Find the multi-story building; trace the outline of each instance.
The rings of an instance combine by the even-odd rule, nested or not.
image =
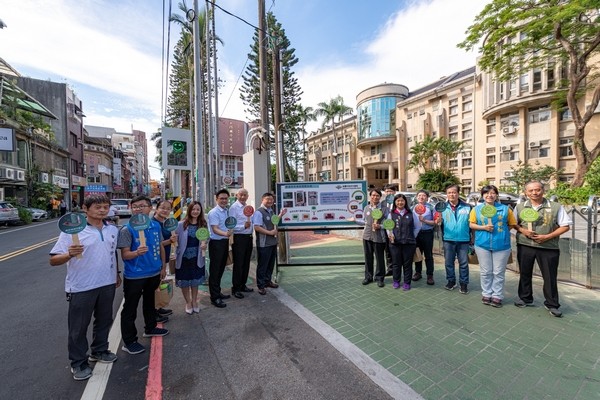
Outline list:
[[[20,86],[47,107],[58,118],[49,122],[55,135],[56,144],[69,151],[69,155],[67,169],[64,178],[55,173],[52,182],[62,187],[64,179],[67,178],[70,185],[65,191],[65,195],[78,203],[82,203],[86,182],[84,177],[83,140],[83,114],[81,101],[67,84],[25,77],[19,77],[17,81]]]
[[[113,165],[114,153],[110,138],[99,138],[86,135],[84,141],[84,157],[86,168],[87,183],[86,190],[86,194],[99,193],[106,194],[109,198],[113,198]]]
[[[132,130],[132,132],[134,139],[135,148],[137,164],[136,174],[137,180],[137,191],[141,194],[148,194],[150,190],[149,181],[149,176],[147,143],[146,134],[145,132],[138,130]]]
[[[242,121],[228,118],[219,118],[218,131],[218,138],[217,142],[219,162],[218,161],[217,186],[220,187],[224,185],[234,189],[243,187],[244,183],[243,172],[243,156],[245,149],[245,139],[248,128],[248,124]]]

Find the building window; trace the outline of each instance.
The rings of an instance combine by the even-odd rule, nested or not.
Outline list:
[[[73,159],[71,159],[71,172],[72,174],[79,175],[79,170],[78,161]]]
[[[532,87],[534,91],[540,90],[542,87],[542,71],[539,69],[534,69],[533,74],[533,76]]]
[[[505,96],[505,84],[502,82],[498,82],[497,85],[498,85],[499,99],[500,100],[504,100]]]
[[[466,123],[462,125],[462,138],[463,140],[472,138],[472,123]]]
[[[555,85],[555,73],[554,68],[555,70],[555,64],[553,63],[549,63],[548,65],[548,69],[546,70],[547,88],[550,90],[554,89]]]
[[[550,109],[548,105],[537,107],[528,109],[528,118],[529,124],[532,124],[547,121],[550,119],[551,113]]]
[[[560,139],[559,148],[559,156],[562,157],[569,157],[574,155],[573,148],[573,138],[562,138]]]
[[[559,113],[559,117],[560,121],[568,121],[572,120],[572,114],[570,108],[566,107],[568,108],[561,109]]]
[[[494,164],[495,164],[496,160],[496,156],[495,155],[491,155],[486,157],[486,161],[487,165]]]
[[[522,74],[519,79],[520,87],[520,92],[523,93],[527,93],[529,90],[529,75],[527,72],[526,74]]]
[[[516,96],[517,90],[517,81],[515,80],[511,80],[509,83],[509,97],[511,98]]]
[[[363,179],[363,169],[361,168],[357,168],[357,179]]]
[[[457,168],[458,166],[458,160],[450,160],[449,163],[449,168]]]
[[[71,144],[72,147],[77,148],[78,146],[78,136],[71,132],[70,134]]]
[[[472,158],[467,158],[462,160],[462,167],[464,167],[471,166],[472,164]]]
[[[511,161],[515,161],[519,160],[519,151],[509,151],[511,152],[502,153],[500,156],[500,161],[502,162]]]

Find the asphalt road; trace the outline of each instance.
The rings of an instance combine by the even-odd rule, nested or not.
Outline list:
[[[382,374],[375,367],[363,372],[272,293],[262,296],[255,292],[242,299],[227,299],[228,308],[220,309],[211,306],[206,292],[200,298],[200,313],[189,316],[183,312],[184,303],[178,288],[170,306],[175,312],[165,327],[172,331],[163,339],[161,371],[159,375],[162,397],[148,397],[147,386],[149,370],[153,365],[150,355],[151,339],[139,338],[148,351],[139,355],[130,355],[118,350],[119,359],[113,365],[104,394],[93,397],[99,399],[253,399],[391,399],[390,395],[367,376]],[[0,268],[4,275],[0,287],[0,318],[4,325],[0,333],[2,363],[0,367],[0,399],[81,399],[88,382],[77,382],[72,379],[67,352],[67,304],[64,291],[65,266],[50,267],[48,254],[58,235],[56,220],[0,229]],[[114,305],[115,315],[121,306],[123,292],[119,288]],[[230,275],[225,275],[222,292],[229,294]],[[140,336],[143,331],[140,309],[137,323]]]

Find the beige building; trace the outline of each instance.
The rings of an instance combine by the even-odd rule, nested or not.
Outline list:
[[[400,190],[414,190],[419,176],[417,171],[408,169],[411,148],[426,137],[446,137],[451,140],[464,142],[464,148],[450,163],[450,168],[460,180],[463,194],[478,190],[484,181],[504,188],[510,185],[511,167],[521,161],[534,165],[538,163],[564,169],[559,181],[571,181],[576,165],[572,147],[574,128],[569,109],[557,110],[550,105],[556,86],[565,75],[556,64],[549,63],[545,69],[531,71],[510,82],[495,82],[490,75],[474,67],[458,72],[411,92],[404,85],[382,84],[367,89],[357,94],[357,117],[348,118],[339,125],[312,133],[306,140],[307,155],[306,176],[307,181],[365,179],[369,185],[381,188],[385,183],[396,183]],[[586,145],[592,149],[600,139],[600,106],[586,128]],[[590,102],[591,92],[580,100],[582,105]]]

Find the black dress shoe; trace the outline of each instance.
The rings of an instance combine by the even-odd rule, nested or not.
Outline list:
[[[225,295],[221,293],[219,296],[219,298],[223,300],[230,299],[231,296],[229,295]]]
[[[382,288],[383,286],[384,288],[385,284],[383,280],[381,280],[377,282],[378,287]]]
[[[240,292],[233,292],[233,295],[235,298],[242,299],[244,298],[244,295]]]
[[[255,290],[252,288],[250,288],[246,286],[244,286],[244,288],[240,291],[247,293],[253,292]]]
[[[367,285],[372,282],[374,281],[371,279],[365,278],[362,282],[363,285]]]
[[[226,304],[223,302],[221,298],[219,298],[211,302],[211,305],[212,303],[215,307],[222,308],[226,307]]]

